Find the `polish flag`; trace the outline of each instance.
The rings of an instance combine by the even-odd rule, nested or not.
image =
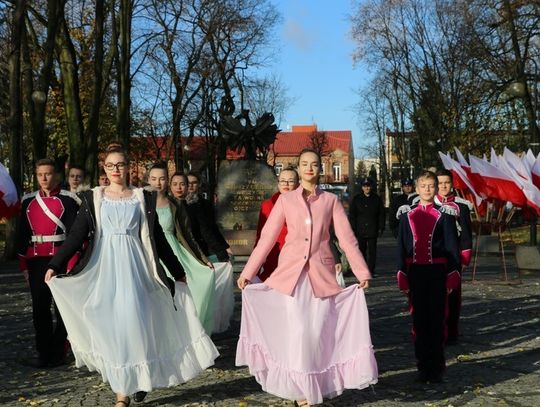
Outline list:
[[[470,166],[463,155],[457,147],[454,147],[455,152],[457,159],[457,160],[462,167],[465,167],[470,168]]]
[[[522,157],[524,161],[526,161],[528,165],[528,168],[532,168],[536,160],[536,158],[534,154],[531,149],[528,149],[528,150],[524,156]]]
[[[455,152],[457,160],[459,164],[465,173],[467,178],[472,186],[472,190],[474,190],[480,197],[484,199],[490,195],[489,191],[486,191],[487,187],[478,174],[472,173],[470,165],[457,147],[454,147]]]
[[[481,196],[479,196],[469,179],[466,172],[462,166],[448,155],[446,155],[441,152],[438,153],[440,157],[443,165],[446,169],[452,172],[453,176],[454,183],[454,187],[459,190],[466,191],[468,190],[472,194],[474,199],[470,200],[477,206],[481,205],[483,200]]]
[[[483,177],[483,174],[476,172],[472,170],[472,163],[470,168],[464,167],[464,168],[471,183],[474,187],[479,196],[480,196],[484,199],[493,199],[497,194],[496,189],[493,184],[486,182]],[[477,157],[469,155],[469,162],[473,163],[472,162],[473,158],[477,163],[482,163],[486,164],[491,165],[485,158],[481,159]],[[483,165],[481,164],[477,164],[477,167]]]
[[[16,188],[6,168],[0,163],[0,219],[9,218],[17,214],[20,208],[20,204]]]
[[[536,159],[534,163],[531,168],[531,176],[533,184],[540,188],[540,154]]]
[[[527,199],[522,190],[514,181],[511,175],[508,174],[488,162],[473,156],[469,155],[469,159],[471,164],[471,171],[478,176],[477,182],[483,182],[485,187],[484,191],[487,195],[488,198],[498,199],[498,200],[511,202],[515,206],[522,207],[527,204]]]
[[[500,164],[505,163],[509,165],[520,177],[530,182],[531,180],[531,175],[530,171],[527,167],[527,164],[524,164],[523,160],[514,153],[505,147],[503,153],[503,155],[500,161]]]
[[[499,158],[493,147],[491,148],[490,157],[490,163],[496,167],[498,167],[498,164]],[[487,161],[485,157],[483,161]]]
[[[500,165],[499,169],[512,178],[517,186],[520,187],[527,200],[527,205],[540,215],[540,191],[537,186],[535,186],[530,178],[528,179],[524,177],[511,165],[511,161],[504,159],[500,161]]]

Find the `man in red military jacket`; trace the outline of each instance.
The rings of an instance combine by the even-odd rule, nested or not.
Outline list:
[[[18,249],[20,268],[30,288],[32,300],[33,319],[36,337],[36,345],[38,356],[37,360],[32,363],[35,367],[53,367],[65,363],[66,341],[66,331],[58,310],[55,308],[56,324],[54,324],[51,311],[52,295],[44,279],[48,264],[52,256],[58,251],[59,247],[65,239],[74,220],[81,200],[73,193],[63,190],[58,187],[54,161],[47,159],[41,159],[36,164],[36,175],[39,185],[39,190],[25,195],[22,199],[20,225],[21,238]]]
[[[441,382],[446,365],[444,352],[445,334],[445,312],[447,295],[460,285],[460,252],[455,218],[457,214],[454,208],[447,205],[437,205],[434,201],[437,190],[437,176],[429,171],[423,171],[416,180],[416,189],[419,195],[418,203],[411,207],[403,205],[398,211],[399,216],[398,237],[398,268],[397,279],[399,289],[408,295],[413,324],[413,332],[415,355],[417,359],[418,382]]]
[[[439,205],[448,205],[456,210],[456,223],[458,230],[461,259],[461,265],[460,274],[469,264],[471,259],[472,249],[472,231],[470,211],[473,207],[472,203],[455,195],[453,189],[453,176],[451,172],[447,170],[441,170],[436,173],[438,180],[438,193],[434,201]],[[447,339],[447,344],[454,344],[458,342],[460,313],[462,298],[461,282],[457,288],[448,296]]]
[[[270,214],[275,203],[281,194],[291,191],[297,188],[299,184],[298,175],[295,169],[288,167],[280,172],[278,179],[278,191],[269,199],[262,202],[259,216],[255,246],[256,246],[260,238],[261,232]],[[287,234],[287,228],[285,224],[282,229],[278,237],[274,246],[268,256],[258,276],[263,281],[265,281],[277,267],[279,254],[285,242],[285,238]]]

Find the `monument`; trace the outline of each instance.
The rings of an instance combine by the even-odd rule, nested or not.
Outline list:
[[[224,138],[229,148],[237,151],[245,156],[243,160],[223,161],[218,170],[217,204],[217,221],[225,238],[236,255],[250,255],[254,246],[259,212],[262,201],[271,197],[277,189],[276,177],[272,168],[264,160],[257,160],[258,154],[274,142],[276,136],[279,131],[274,123],[274,116],[270,113],[266,113],[257,119],[255,126],[251,123],[248,110],[242,110],[241,114],[235,117],[229,116],[223,117],[221,125]]]

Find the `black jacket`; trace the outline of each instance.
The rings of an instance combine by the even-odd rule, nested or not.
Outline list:
[[[229,246],[218,228],[214,213],[214,209],[211,203],[205,199],[199,196],[197,201],[193,202],[187,201],[187,207],[191,222],[192,229],[195,239],[206,256],[215,254],[220,261],[228,261],[229,257],[226,250]]]
[[[50,261],[48,267],[54,270],[58,273],[61,273],[68,261],[76,252],[80,250],[84,242],[88,240],[88,246],[85,250],[80,260],[67,276],[71,276],[80,272],[87,265],[94,247],[96,225],[95,224],[95,209],[93,197],[93,191],[89,190],[81,194],[82,203],[74,223],[66,240],[59,251]],[[184,270],[168,243],[157,218],[156,207],[157,194],[154,192],[143,191],[145,203],[145,213],[148,223],[151,244],[156,266],[160,280],[174,292],[174,284],[168,278],[159,261],[161,259],[169,270],[177,280],[183,278],[185,274]]]
[[[178,200],[168,195],[168,198],[175,226],[175,235],[180,244],[187,250],[202,264],[206,266],[209,261],[205,254],[197,242],[193,234],[193,227],[190,218],[185,200]]]
[[[350,206],[349,215],[349,220],[354,233],[357,238],[376,238],[380,232],[385,229],[385,215],[383,202],[377,194],[371,193],[368,197],[362,192],[354,197]]]
[[[397,213],[399,208],[404,205],[412,205],[414,198],[418,196],[417,192],[412,192],[414,193],[408,194],[403,193],[394,197],[392,201],[390,206],[389,217],[389,227],[395,237],[397,237],[399,221],[398,222]]]
[[[447,273],[460,270],[460,254],[455,216],[446,212],[448,208],[436,205],[413,205],[409,210],[400,215],[398,230],[398,270],[406,273],[411,264],[432,264],[443,261],[446,266]]]

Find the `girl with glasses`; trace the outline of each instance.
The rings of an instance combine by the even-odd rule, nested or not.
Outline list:
[[[213,364],[218,352],[198,320],[195,309],[185,283],[185,272],[170,247],[157,218],[156,209],[157,194],[127,185],[128,161],[127,153],[117,145],[107,150],[104,167],[111,185],[83,192],[81,208],[65,243],[49,263],[45,279],[49,286],[65,323],[77,367],[86,366],[92,371],[98,371],[116,394],[116,407],[129,407],[131,393],[140,401],[152,389],[180,384],[196,376],[203,370]],[[61,274],[68,260],[81,246],[87,238],[90,242],[80,261],[68,275]],[[162,261],[177,282],[170,281],[161,265]]]

